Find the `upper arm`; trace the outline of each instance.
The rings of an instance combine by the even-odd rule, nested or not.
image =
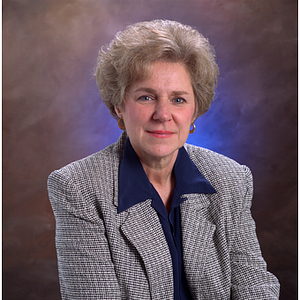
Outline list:
[[[256,230],[255,223],[252,217],[251,212],[252,196],[253,192],[252,183],[252,176],[249,168],[244,167],[245,176],[244,178],[245,190],[242,207],[239,218],[235,239],[230,252],[232,276],[232,299],[278,299],[279,295],[279,284],[277,278],[272,274],[267,271],[266,264],[262,256],[258,240],[256,234]]]
[[[73,182],[71,178],[56,171],[49,176],[48,185],[49,198],[54,212],[56,223],[56,244],[62,299],[121,299],[120,290],[112,261],[108,242],[106,236],[104,224],[101,218],[96,211],[84,197],[79,189]]]

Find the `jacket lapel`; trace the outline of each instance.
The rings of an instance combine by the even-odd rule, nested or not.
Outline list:
[[[137,250],[143,260],[149,281],[152,299],[173,299],[173,270],[171,257],[166,239],[157,214],[155,210],[151,205],[151,198],[145,201],[131,207],[126,211],[128,215],[125,221],[121,226],[121,230],[127,238]]]
[[[208,220],[208,213],[207,209],[209,205],[209,200],[205,194],[190,194],[183,197],[188,198],[180,205],[181,213],[182,235],[183,255],[184,267],[187,281],[192,294],[194,296],[197,290],[205,264],[207,251],[211,243],[216,226]]]

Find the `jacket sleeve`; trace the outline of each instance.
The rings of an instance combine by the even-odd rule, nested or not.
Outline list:
[[[232,283],[231,298],[233,299],[258,300],[256,299],[265,300],[278,299],[280,286],[276,277],[267,271],[266,264],[262,256],[258,240],[256,234],[256,227],[250,211],[252,200],[253,189],[252,176],[249,168],[244,166],[245,173],[246,191],[237,229],[236,236],[231,249],[230,253],[232,276]]]
[[[70,177],[66,174],[60,171],[55,171],[48,177],[48,189],[49,197],[55,217],[56,223],[56,245],[61,294],[63,300],[72,299],[90,299],[121,299],[120,290],[111,257],[109,246],[106,237],[105,228],[101,217],[84,196],[84,191],[79,190]]]

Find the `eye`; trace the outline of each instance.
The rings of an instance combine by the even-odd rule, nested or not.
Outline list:
[[[145,95],[141,96],[137,99],[140,100],[145,101],[149,101],[153,99],[149,96]]]
[[[178,97],[179,98],[175,98],[173,101],[177,104],[180,104],[185,102],[186,101],[182,98]]]

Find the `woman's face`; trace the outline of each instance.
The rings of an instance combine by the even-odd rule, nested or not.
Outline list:
[[[182,63],[156,62],[150,66],[150,78],[137,81],[130,85],[127,91],[124,104],[121,110],[116,107],[116,112],[119,117],[123,118],[127,133],[134,149],[140,159],[157,159],[177,156],[178,149],[183,146],[187,139],[191,125],[194,120],[195,108],[195,102],[193,90],[191,83],[190,77],[185,67]]]

